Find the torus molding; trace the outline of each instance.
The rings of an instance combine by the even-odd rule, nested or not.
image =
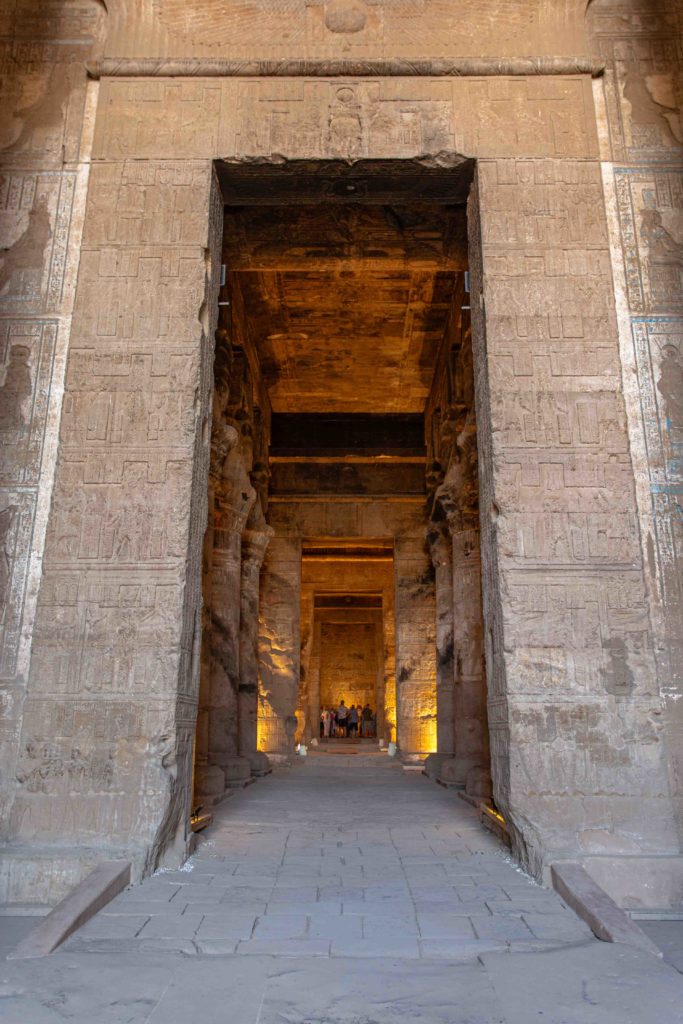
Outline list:
[[[284,60],[126,59],[110,58],[88,63],[86,67],[91,78],[115,77],[425,77],[555,76],[568,75],[583,75],[600,76],[604,70],[604,63],[585,57],[549,58],[524,57],[520,58],[472,58],[411,60],[399,59],[358,60],[354,59],[330,60]]]

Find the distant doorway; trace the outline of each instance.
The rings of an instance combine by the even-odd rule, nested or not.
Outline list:
[[[388,741],[395,738],[396,707],[393,579],[393,551],[390,542],[336,542],[309,541],[304,548],[302,562],[302,644],[298,718],[298,732],[301,739],[309,740],[320,735],[320,720],[322,711],[338,708],[342,700],[348,709],[355,707],[358,713],[357,737],[361,737],[361,710],[368,705],[373,713],[371,738]]]

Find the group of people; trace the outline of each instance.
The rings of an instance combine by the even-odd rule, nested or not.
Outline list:
[[[347,707],[342,699],[337,709],[327,708],[321,709],[320,720],[320,738],[361,736],[367,738],[374,737],[376,730],[376,721],[374,713],[368,703],[363,707],[353,705]]]

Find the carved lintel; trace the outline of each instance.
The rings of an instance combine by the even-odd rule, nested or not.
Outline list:
[[[590,75],[598,78],[605,70],[605,63],[589,57],[528,57],[432,59],[412,60],[399,58],[385,59],[342,59],[338,60],[292,59],[273,60],[205,59],[126,59],[111,58],[85,63],[90,78],[117,77],[346,77],[457,77]]]

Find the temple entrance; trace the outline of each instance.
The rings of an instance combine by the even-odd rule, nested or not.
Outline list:
[[[402,760],[421,762],[460,788],[486,789],[489,775],[479,550],[476,426],[470,320],[466,202],[474,168],[465,160],[450,168],[369,160],[364,163],[218,167],[225,205],[216,355],[209,512],[204,575],[205,617],[196,778],[202,799],[220,799],[223,785],[238,785],[292,754],[296,743],[319,739],[321,711],[339,706],[372,708],[372,737],[379,744],[397,743]]]

